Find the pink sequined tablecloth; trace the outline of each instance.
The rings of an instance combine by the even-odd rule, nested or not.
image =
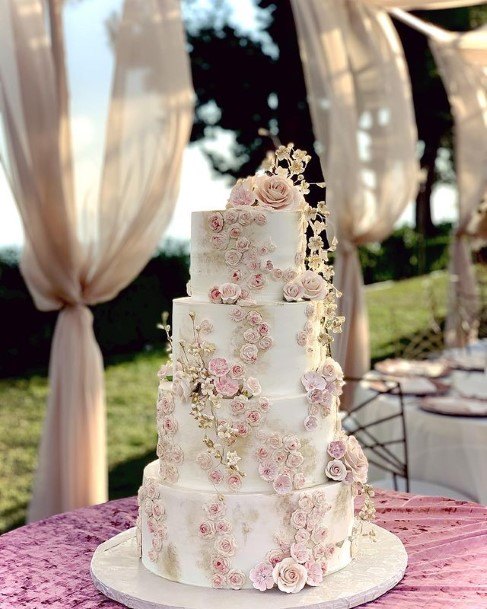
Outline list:
[[[487,508],[476,504],[443,499],[379,491],[376,498],[377,516],[376,523],[398,535],[406,547],[409,557],[409,564],[405,577],[397,587],[379,599],[366,605],[367,609],[487,609]],[[136,514],[136,502],[133,497],[60,515],[18,529],[0,537],[0,609],[44,608],[59,609],[114,609],[122,606],[106,598],[95,589],[91,581],[89,570],[92,553],[101,542],[134,525]]]

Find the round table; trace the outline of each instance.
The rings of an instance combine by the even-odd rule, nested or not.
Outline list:
[[[487,509],[477,504],[433,497],[415,496],[404,493],[378,491],[376,498],[377,516],[376,523],[397,534],[405,545],[409,555],[409,564],[404,579],[397,587],[374,602],[367,604],[367,609],[458,609],[487,609]],[[92,553],[101,542],[134,525],[136,514],[136,499],[128,498],[59,515],[15,530],[0,537],[0,609],[44,608],[55,609],[113,609],[121,607],[97,591],[91,581],[89,569]]]

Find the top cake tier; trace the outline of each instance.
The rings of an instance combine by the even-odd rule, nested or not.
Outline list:
[[[306,221],[303,211],[277,211],[246,207],[242,209],[230,209],[222,211],[192,212],[191,243],[190,292],[193,298],[200,301],[221,302],[234,303],[237,298],[253,300],[257,302],[282,301],[284,285],[304,270],[304,263],[306,247]]]

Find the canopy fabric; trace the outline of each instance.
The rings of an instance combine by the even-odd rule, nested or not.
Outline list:
[[[340,300],[340,313],[348,318],[343,333],[335,338],[334,353],[348,376],[360,377],[370,368],[370,357],[368,319],[363,290],[363,281],[357,249],[358,245],[382,240],[390,234],[396,221],[408,203],[414,199],[418,185],[419,173],[416,152],[417,138],[409,77],[402,48],[395,29],[387,13],[353,0],[292,0],[305,75],[315,137],[319,144],[321,163],[328,184],[329,204],[339,243],[335,264],[335,285],[344,294]]]
[[[114,41],[115,66],[106,127],[104,152],[99,168],[99,188],[93,187],[84,198],[77,196],[61,14],[58,0],[0,0],[0,106],[7,151],[3,164],[22,218],[26,242],[20,267],[38,309],[60,311],[53,338],[49,369],[50,385],[47,414],[41,444],[37,477],[29,515],[31,520],[106,500],[107,486],[103,361],[93,333],[92,316],[87,305],[110,300],[139,273],[156,247],[170,219],[177,198],[182,155],[189,136],[192,119],[193,94],[178,0],[125,0],[122,17]]]
[[[446,340],[449,345],[460,346],[476,338],[476,319],[478,315],[478,290],[471,255],[471,242],[467,235],[471,224],[481,204],[487,188],[487,29],[482,29],[464,34],[454,34],[448,42],[430,37],[430,45],[443,79],[454,117],[455,151],[455,162],[459,199],[459,219],[451,251],[450,270],[451,286],[449,311],[446,328]]]
[[[361,0],[377,7],[386,9],[393,8],[401,8],[407,10],[430,10],[454,8],[484,4],[486,0],[401,0]]]

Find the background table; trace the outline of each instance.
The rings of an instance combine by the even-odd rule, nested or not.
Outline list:
[[[378,516],[376,522],[398,535],[406,546],[409,556],[409,565],[404,579],[395,589],[379,599],[367,605],[367,609],[483,609],[487,608],[487,508],[471,503],[399,493],[378,491],[376,501]],[[115,609],[121,606],[104,597],[93,586],[88,570],[92,554],[100,542],[134,525],[137,504],[133,497],[60,515],[18,529],[0,537],[0,609],[48,608],[53,609]]]

